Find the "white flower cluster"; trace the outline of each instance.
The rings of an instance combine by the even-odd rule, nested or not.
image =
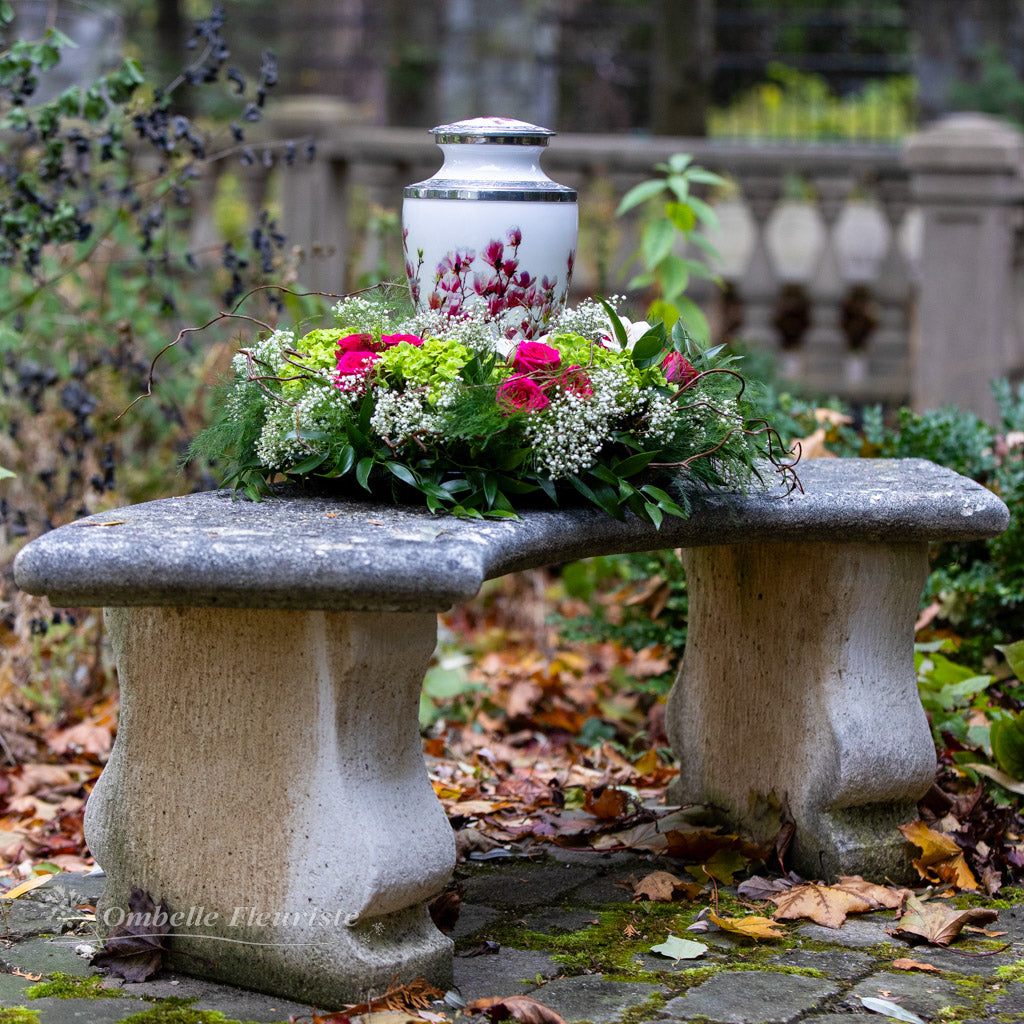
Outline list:
[[[315,452],[324,450],[323,440],[310,440],[315,434],[337,435],[343,432],[346,419],[345,412],[356,396],[334,386],[329,374],[320,374],[325,378],[323,386],[310,386],[305,389],[294,406],[281,403],[268,406],[267,416],[256,446],[256,455],[270,469],[285,469]]]
[[[246,349],[235,354],[232,360],[232,366],[238,382],[243,382],[255,376],[281,376],[284,365],[282,354],[284,348],[294,348],[296,344],[296,336],[292,330],[276,330],[266,338],[257,340]]]
[[[654,391],[645,398],[646,410],[646,422],[640,433],[641,437],[659,444],[666,444],[675,433],[678,413],[678,404],[671,397]]]
[[[457,342],[475,351],[485,351],[500,350],[505,340],[501,337],[498,324],[492,319],[488,319],[485,306],[469,306],[459,317],[450,317],[442,310],[420,310],[396,327],[395,332],[412,334],[423,338],[436,337]]]
[[[386,304],[360,295],[355,295],[341,299],[331,310],[340,328],[349,329],[353,333],[388,333],[393,330],[391,314]]]
[[[380,437],[396,447],[404,446],[412,436],[444,435],[447,413],[457,397],[457,388],[453,382],[442,388],[435,404],[431,404],[428,399],[428,389],[413,389],[401,392],[381,387],[375,391],[375,408],[370,420],[370,426]]]
[[[549,334],[574,333],[596,342],[607,338],[613,333],[607,312],[602,304],[593,299],[586,299],[574,308],[565,307],[557,317],[550,329]],[[605,299],[612,309],[617,311],[619,304],[624,301],[624,296],[613,295]]]
[[[631,415],[639,400],[639,395],[630,385],[627,375],[617,368],[594,369],[589,375],[593,396],[585,396],[566,391],[556,394],[546,408],[526,418],[524,428],[537,459],[553,480],[577,474],[596,464],[601,448],[608,442],[613,421]]]

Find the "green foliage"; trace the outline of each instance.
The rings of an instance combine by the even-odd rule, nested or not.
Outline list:
[[[991,43],[982,47],[979,52],[980,73],[976,81],[971,82],[962,80],[952,83],[949,98],[954,107],[963,110],[978,111],[1010,119],[1020,125],[1024,125],[1024,85],[1016,69],[1005,57],[997,44]]]
[[[869,82],[857,92],[844,96],[833,94],[824,78],[773,62],[767,69],[767,82],[755,86],[725,107],[712,108],[707,122],[711,137],[778,138],[828,141],[866,139],[897,142],[916,128],[916,79],[912,76],[892,76]]]
[[[915,664],[922,705],[929,714],[933,732],[937,737],[948,734],[961,743],[988,744],[987,728],[983,726],[968,726],[964,712],[968,709],[983,710],[988,707],[988,692],[994,681],[994,677],[986,674],[978,674],[970,668],[951,660],[941,652],[954,650],[954,645],[947,640],[915,645]]]
[[[618,217],[641,205],[647,206],[648,214],[641,230],[640,245],[632,260],[639,260],[643,269],[629,281],[629,288],[653,289],[656,295],[648,311],[648,318],[663,321],[669,328],[680,320],[689,333],[706,346],[710,340],[710,329],[702,310],[685,293],[693,276],[716,280],[705,259],[696,259],[679,252],[696,247],[713,259],[719,254],[698,229],[718,227],[717,213],[706,201],[693,194],[693,186],[725,186],[725,178],[692,164],[692,156],[676,154],[665,164],[655,165],[664,176],[642,182],[628,191],[617,208]]]

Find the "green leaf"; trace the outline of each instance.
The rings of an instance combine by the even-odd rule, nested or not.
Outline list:
[[[661,330],[654,328],[644,334],[635,344],[632,350],[632,358],[635,366],[642,369],[654,364],[666,347],[666,335],[663,323],[655,326]]]
[[[654,179],[637,184],[627,192],[621,201],[616,211],[616,216],[620,216],[629,210],[652,198],[661,194],[666,189],[666,182],[661,179]]]
[[[680,232],[687,234],[693,230],[697,223],[696,216],[691,206],[683,202],[668,202],[665,207],[666,215]]]
[[[666,180],[671,191],[681,203],[688,203],[690,199],[689,188],[689,182],[684,176],[678,175],[672,175]]]
[[[15,473],[1,466],[0,467],[0,480],[12,478],[16,477]]]
[[[690,167],[684,171],[684,176],[692,182],[717,186],[724,186],[728,183],[724,177],[700,167]]]
[[[674,174],[679,174],[686,172],[687,176],[691,176],[692,169],[688,171],[693,159],[692,155],[680,153],[670,156],[667,166],[668,171]]]
[[[305,459],[294,465],[288,470],[289,474],[304,475],[309,473],[324,463],[328,457],[326,453],[313,453]]]
[[[641,239],[641,253],[647,267],[656,267],[671,250],[675,240],[675,228],[671,221],[664,219],[658,219],[646,225],[643,231]]]
[[[354,448],[350,445],[346,445],[341,448],[335,461],[335,470],[338,476],[343,476],[350,472],[356,461],[356,453]]]
[[[620,319],[611,305],[603,298],[599,298],[599,301],[608,314],[612,325],[613,331],[620,348],[624,350],[628,347],[628,338],[624,327]]]
[[[689,283],[690,275],[686,260],[671,253],[661,261],[657,268],[657,275],[660,283],[663,296],[666,301],[673,301],[684,293]]]
[[[644,508],[651,521],[656,528],[659,530],[663,520],[663,515],[662,511],[658,505],[650,502],[644,502]]]
[[[997,649],[1001,651],[1006,659],[1011,669],[1018,680],[1024,681],[1024,640],[1009,644],[997,646]]]
[[[1018,780],[1024,780],[1024,714],[1019,714],[1008,720],[1001,720],[992,722],[990,736],[993,755],[1001,769]]]
[[[368,479],[375,463],[375,458],[367,456],[360,460],[356,467],[356,478],[359,485],[369,491]]]
[[[695,302],[686,296],[680,296],[676,301],[680,320],[682,320],[686,327],[699,343],[703,346],[709,345],[711,335],[710,326],[703,312]]]
[[[691,196],[689,200],[690,205],[697,218],[713,230],[717,230],[720,225],[719,219],[717,214],[711,206],[702,200]]]
[[[407,466],[401,463],[389,460],[384,462],[384,466],[398,479],[414,488],[418,488],[418,479],[415,473]]]
[[[11,23],[14,18],[14,10],[10,3],[5,0],[0,0],[0,24],[6,25]]]
[[[651,947],[650,951],[673,960],[694,959],[703,956],[708,950],[708,946],[702,943],[672,935],[669,935],[664,942]]]
[[[624,478],[632,476],[646,468],[658,452],[652,452],[640,453],[627,457],[616,463],[612,467],[613,472],[619,476]]]

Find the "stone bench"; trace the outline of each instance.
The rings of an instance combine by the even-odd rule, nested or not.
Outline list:
[[[514,571],[597,554],[682,547],[690,587],[690,640],[668,707],[668,731],[682,768],[672,799],[712,804],[761,840],[775,835],[782,814],[795,823],[794,865],[812,877],[840,871],[892,876],[906,870],[906,845],[895,831],[933,779],[936,755],[914,682],[913,627],[926,574],[928,541],[989,537],[1006,528],[1007,508],[982,486],[924,461],[819,460],[799,467],[805,493],[700,494],[688,520],[667,519],[660,530],[586,509],[525,512],[519,521],[468,521],[430,515],[424,510],[300,496],[249,503],[212,492],[162,500],[93,516],[35,539],[14,562],[17,584],[59,606],[104,606],[116,654],[122,695],[120,728],[112,756],[87,805],[86,840],[109,880],[99,914],[125,907],[131,886],[142,887],[177,913],[174,946],[200,959],[175,959],[180,969],[326,1006],[355,1000],[421,974],[442,985],[451,978],[451,943],[430,922],[426,903],[446,884],[454,864],[453,835],[424,771],[417,725],[419,689],[436,641],[436,613],[474,597],[484,580]]]

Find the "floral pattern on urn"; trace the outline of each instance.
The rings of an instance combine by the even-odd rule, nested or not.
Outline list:
[[[507,337],[531,339],[546,334],[549,322],[565,305],[574,264],[578,227],[577,192],[552,181],[540,167],[540,156],[553,131],[509,118],[477,118],[431,129],[445,159],[435,176],[404,188],[403,217],[403,247],[412,298],[418,308],[439,310],[456,319],[482,306],[487,316],[499,322]]]

